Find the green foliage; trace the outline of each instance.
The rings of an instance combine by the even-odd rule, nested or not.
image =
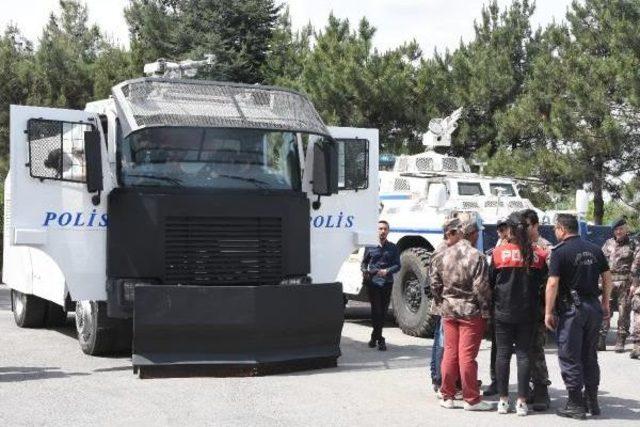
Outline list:
[[[487,155],[493,156],[501,145],[518,146],[517,141],[506,138],[499,138],[500,122],[502,117],[513,105],[522,91],[522,86],[529,72],[531,61],[537,53],[540,34],[531,30],[530,18],[534,11],[534,5],[525,0],[515,1],[502,12],[494,0],[482,9],[480,20],[475,22],[475,40],[466,45],[461,43],[460,47],[452,53],[436,54],[434,58],[425,62],[419,73],[420,91],[427,94],[425,102],[427,106],[423,119],[427,122],[432,117],[443,117],[459,106],[464,107],[464,114],[453,142],[456,153],[469,157],[482,147],[488,147]]]
[[[0,158],[5,159],[8,154],[9,146],[9,105],[22,103],[26,101],[29,92],[27,86],[30,79],[32,64],[30,60],[32,53],[32,45],[23,39],[17,27],[8,27],[0,38],[0,73],[1,77],[0,82]],[[6,169],[4,165],[0,171],[0,178],[5,177]],[[3,165],[7,162],[2,161]]]
[[[532,153],[532,158],[538,158],[536,153],[550,151],[556,154],[558,162],[528,162],[532,175],[541,177],[545,184],[557,188],[559,183],[578,188],[587,183],[594,194],[594,221],[601,224],[605,216],[603,192],[607,190],[615,194],[620,191],[620,182],[617,178],[626,172],[636,171],[640,155],[638,140],[638,87],[640,87],[639,62],[640,37],[636,28],[640,13],[640,1],[587,0],[583,3],[574,2],[567,15],[568,25],[551,25],[540,35],[536,55],[531,58],[530,70],[524,81],[523,91],[513,106],[500,117],[498,140],[504,143],[510,141],[512,150],[523,148]]]
[[[179,60],[188,58],[198,59],[207,54],[214,54],[216,63],[209,69],[199,73],[199,77],[220,80],[228,80],[247,83],[258,83],[263,81],[262,66],[265,61],[280,9],[272,0],[249,0],[241,1],[219,0],[133,0],[124,13],[131,32],[131,46],[135,66],[141,70],[144,63],[154,61],[160,58]]]
[[[604,204],[604,212],[602,224],[609,225],[613,223],[616,220],[624,216],[627,220],[631,229],[636,230],[640,230],[640,217],[637,210],[632,209],[628,206],[616,201],[611,201]],[[594,204],[590,202],[587,214],[587,220],[591,221],[595,221]]]
[[[308,26],[296,33],[292,33],[288,15],[285,11],[278,25],[270,56],[264,66],[270,83],[295,88],[308,94],[321,116],[329,125],[373,127],[379,128],[382,150],[399,152],[410,150],[410,146],[417,143],[415,107],[415,84],[416,64],[421,54],[416,42],[411,42],[392,50],[381,53],[371,47],[375,31],[366,19],[362,19],[356,29],[352,29],[348,20],[342,20],[331,15],[325,28],[317,31]]]

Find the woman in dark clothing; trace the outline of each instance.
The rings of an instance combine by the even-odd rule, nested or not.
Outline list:
[[[510,359],[515,346],[518,371],[518,396],[516,404],[517,415],[526,415],[528,410],[526,404],[530,371],[528,356],[533,337],[536,320],[540,286],[546,273],[546,253],[533,244],[528,237],[526,220],[519,213],[513,213],[507,218],[508,232],[508,242],[495,248],[493,253],[490,277],[494,288],[494,308],[495,330],[497,348],[496,373],[499,396],[498,413],[509,413],[508,392]]]

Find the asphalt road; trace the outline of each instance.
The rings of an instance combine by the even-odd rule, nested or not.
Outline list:
[[[391,324],[385,331],[389,350],[384,353],[366,347],[371,325],[366,320],[367,306],[348,307],[342,340],[342,353],[338,368],[258,378],[189,378],[140,380],[131,373],[130,358],[103,358],[84,356],[76,343],[73,317],[69,316],[67,327],[51,330],[19,329],[14,325],[7,288],[0,286],[0,426],[25,425],[228,425],[249,426],[260,425],[311,426],[353,425],[366,426],[395,425],[407,426],[430,425],[555,425],[576,425],[580,422],[560,418],[551,412],[538,413],[522,418],[514,414],[468,413],[461,409],[447,410],[439,407],[430,387],[427,368],[432,341],[405,336]],[[601,395],[602,417],[586,421],[590,425],[640,425],[640,361],[609,351],[601,354],[602,380]],[[550,345],[546,354],[553,382],[551,390],[554,408],[565,396],[559,374],[556,350]],[[489,343],[484,342],[479,357],[481,379],[488,381]],[[515,390],[515,364],[512,369],[512,390]]]

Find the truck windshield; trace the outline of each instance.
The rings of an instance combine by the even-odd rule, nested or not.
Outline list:
[[[118,150],[120,158],[119,176],[123,186],[168,186],[231,189],[254,189],[301,190],[301,172],[295,133],[289,132],[246,129],[234,129],[169,127],[163,128],[147,128],[133,133],[118,142]]]

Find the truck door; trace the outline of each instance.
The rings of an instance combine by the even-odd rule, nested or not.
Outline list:
[[[10,287],[27,294],[34,294],[63,306],[68,291],[73,300],[105,300],[106,208],[106,196],[88,192],[86,181],[85,136],[93,148],[97,143],[103,171],[107,171],[106,148],[97,115],[82,111],[11,105],[10,111],[10,169],[7,179],[8,195],[5,199],[8,221],[5,225],[5,241],[3,278]],[[31,259],[32,281],[25,279],[24,259]]]
[[[339,192],[329,197],[321,197],[319,209],[311,209],[310,217],[311,245],[311,274],[313,281],[318,283],[335,282],[342,265],[349,256],[361,246],[376,243],[376,226],[378,218],[378,129],[373,129],[329,127],[329,131],[338,143],[339,163]],[[304,183],[309,183],[311,179],[312,149],[307,151]],[[312,201],[318,199],[309,192]]]

